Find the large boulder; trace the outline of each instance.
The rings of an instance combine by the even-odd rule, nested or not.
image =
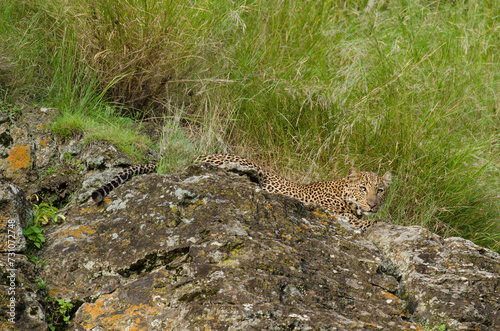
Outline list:
[[[246,330],[250,329],[345,330],[422,330],[426,327],[446,326],[454,330],[494,330],[500,328],[500,255],[458,238],[443,239],[419,227],[404,227],[381,223],[372,227],[365,234],[313,207],[307,207],[295,199],[262,191],[245,176],[206,166],[193,166],[181,174],[165,176],[154,174],[137,177],[115,190],[99,206],[90,201],[66,210],[66,223],[46,228],[47,244],[40,255],[46,261],[40,273],[52,297],[62,298],[76,305],[70,328],[74,330],[118,330],[133,329],[156,330]]]
[[[26,241],[23,235],[23,229],[27,228],[32,221],[33,214],[31,205],[24,194],[23,190],[14,185],[0,182],[0,253],[10,252],[13,253],[23,253],[26,249]]]
[[[47,326],[45,319],[44,299],[37,283],[37,274],[34,266],[23,253],[26,249],[26,242],[22,231],[32,223],[32,208],[25,196],[23,190],[13,184],[0,183],[0,273],[1,277],[0,290],[0,330],[45,330]]]
[[[453,237],[444,239],[419,226],[406,227],[396,226],[387,227],[374,227],[367,232],[367,239],[372,240],[379,249],[384,257],[390,262],[393,275],[400,280],[400,290],[399,295],[407,298],[413,318],[427,321],[431,325],[445,325],[454,330],[500,330],[500,259],[498,254],[462,238]]]
[[[40,170],[49,166],[57,151],[56,147],[57,143],[49,129],[57,110],[47,108],[27,107],[12,116],[6,115],[0,117],[0,179],[12,182],[19,186],[29,195],[36,193],[38,189],[35,183],[38,177],[38,173],[34,169]]]
[[[27,106],[4,115],[0,114],[0,181],[11,183],[22,189],[27,196],[34,202],[42,202],[59,207],[65,206],[69,203],[79,203],[87,199],[90,193],[81,190],[84,181],[91,184],[101,176],[100,170],[112,168],[132,166],[132,160],[114,147],[105,143],[87,144],[80,135],[68,141],[52,134],[50,127],[54,122],[56,117],[60,112],[53,108],[42,108],[34,106]],[[156,156],[148,150],[144,153],[152,158],[156,160]],[[79,190],[79,196],[72,195]]]

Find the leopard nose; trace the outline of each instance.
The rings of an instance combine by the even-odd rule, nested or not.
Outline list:
[[[372,203],[368,202],[368,206],[369,204],[370,208],[374,208],[376,205],[376,203]]]

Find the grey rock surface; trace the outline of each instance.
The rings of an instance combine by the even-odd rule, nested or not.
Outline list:
[[[23,229],[29,226],[32,221],[33,214],[31,205],[20,188],[14,185],[0,182],[0,253],[10,252],[15,253],[23,253],[26,249],[26,241],[23,235]]]
[[[406,295],[411,303],[411,312],[414,317],[428,321],[432,325],[446,324],[451,330],[493,330],[500,329],[500,258],[498,254],[462,238],[455,237],[444,239],[421,227],[386,226],[369,229],[366,234],[368,239],[372,240],[381,251],[382,255],[392,263],[400,278],[401,295]]]
[[[22,231],[32,223],[32,207],[21,189],[12,184],[0,183],[0,301],[0,330],[45,330],[47,326],[45,322],[45,311],[43,305],[43,298],[36,283],[36,272],[34,266],[23,253],[26,249],[26,241]]]
[[[319,209],[308,207],[293,199],[263,192],[245,176],[203,166],[192,166],[182,174],[165,176],[155,174],[137,177],[114,191],[99,205],[88,202],[67,211],[67,223],[47,228],[48,241],[41,258],[48,260],[41,272],[52,295],[71,301],[78,307],[71,326],[73,330],[173,329],[178,330],[260,330],[264,329],[331,330],[422,330],[426,327],[445,326],[451,330],[494,330],[500,328],[499,304],[500,272],[500,255],[458,238],[443,239],[419,227],[404,227],[381,223],[362,234],[347,223],[339,222]]]

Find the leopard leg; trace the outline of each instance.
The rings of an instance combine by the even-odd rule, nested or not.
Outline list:
[[[365,230],[377,222],[377,221],[368,220],[368,219],[359,218],[352,214],[348,213],[344,213],[340,214],[337,214],[337,219],[347,222],[360,229],[364,231]]]

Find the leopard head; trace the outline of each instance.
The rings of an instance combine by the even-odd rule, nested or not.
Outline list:
[[[376,213],[383,204],[385,200],[387,190],[392,182],[392,176],[390,172],[387,172],[382,176],[369,172],[360,172],[355,168],[351,168],[348,173],[346,183],[344,199],[349,202],[354,209],[359,217],[363,215],[372,215]]]

